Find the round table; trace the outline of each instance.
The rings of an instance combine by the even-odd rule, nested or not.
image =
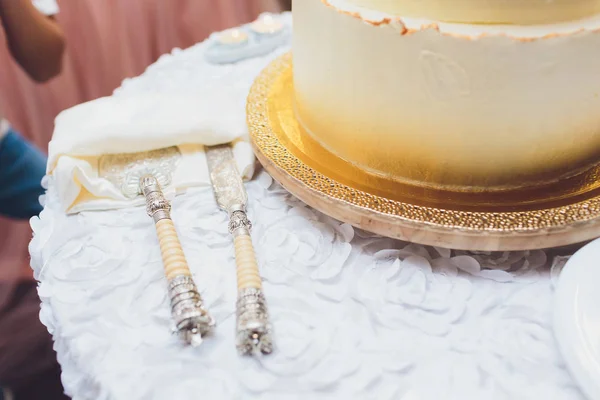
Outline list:
[[[254,223],[253,235],[273,322],[276,347],[274,354],[259,359],[239,357],[234,347],[235,263],[225,214],[217,208],[210,188],[196,189],[174,199],[173,217],[197,282],[218,325],[213,336],[198,348],[184,348],[170,332],[170,317],[165,280],[154,226],[141,208],[64,215],[59,208],[52,180],[48,178],[44,212],[30,222],[35,234],[29,248],[42,302],[40,318],[53,335],[67,393],[76,400],[221,399],[404,399],[582,399],[582,395],[564,366],[551,329],[554,281],[562,261],[555,251],[530,251],[506,253],[469,253],[400,242],[370,234],[316,212],[289,194],[262,171],[247,185],[250,217]],[[203,56],[208,44],[204,43],[163,56],[141,76],[124,82],[115,95],[178,88],[185,90],[215,91],[222,85],[241,85],[248,88],[262,68],[289,48],[283,47],[269,55],[228,65],[210,65]]]

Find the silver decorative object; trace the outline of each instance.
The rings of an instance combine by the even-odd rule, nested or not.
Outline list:
[[[180,153],[176,146],[164,149],[140,153],[104,155],[99,159],[99,175],[114,184],[127,198],[134,198],[140,195],[145,195],[147,213],[155,222],[168,283],[172,317],[174,321],[174,330],[186,344],[197,346],[202,342],[203,337],[209,333],[214,325],[214,321],[203,306],[203,301],[192,278],[170,215],[171,205],[160,188],[171,183],[171,175],[180,157]]]
[[[265,298],[262,290],[254,288],[246,288],[238,291],[238,298],[236,306],[236,345],[240,354],[244,355],[257,353],[270,354],[273,350],[271,326],[269,322],[269,317]]]
[[[179,335],[184,342],[196,347],[201,344],[204,337],[210,332],[216,323],[204,307],[202,298],[192,278],[188,276],[181,275],[169,280],[169,294],[171,306],[171,312],[174,323],[174,332]]]
[[[229,232],[233,235],[236,254],[238,289],[238,297],[236,309],[236,345],[240,354],[267,354],[272,352],[273,348],[271,327],[261,281],[250,235],[251,224],[246,213],[247,195],[230,146],[224,145],[207,147],[206,152],[214,194],[219,207],[229,213]]]

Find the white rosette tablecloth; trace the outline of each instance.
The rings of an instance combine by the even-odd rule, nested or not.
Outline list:
[[[50,179],[43,213],[31,221],[34,233],[30,251],[42,301],[41,319],[54,336],[66,390],[75,400],[222,399],[409,399],[582,399],[559,354],[551,328],[555,252],[543,251],[491,254],[459,252],[400,242],[363,232],[318,213],[291,196],[262,171],[254,180],[247,184],[254,238],[274,325],[276,351],[270,356],[258,359],[238,357],[234,348],[235,262],[225,214],[217,209],[210,188],[194,190],[174,200],[173,217],[200,289],[218,323],[215,334],[198,349],[184,348],[169,331],[170,317],[163,270],[154,227],[142,208],[65,215],[61,211]],[[248,88],[261,69],[287,48],[282,48],[268,56],[230,65],[214,66],[204,60],[205,43],[163,57],[138,78],[125,81],[115,94],[160,92],[162,88],[210,91],[229,84]]]

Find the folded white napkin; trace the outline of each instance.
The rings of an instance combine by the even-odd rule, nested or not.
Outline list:
[[[229,96],[216,94],[209,96],[187,94],[179,92],[173,94],[165,93],[145,93],[141,95],[115,96],[102,98],[79,105],[64,111],[56,118],[54,134],[49,146],[48,174],[53,176],[63,210],[69,214],[88,210],[103,210],[143,204],[143,198],[127,199],[113,184],[98,175],[98,161],[103,154],[143,152],[173,146],[178,146],[182,156],[173,174],[172,184],[163,190],[169,198],[191,187],[211,184],[203,146],[232,142],[235,156],[239,170],[246,179],[253,174],[254,158],[250,145],[243,139],[246,133],[245,113],[240,112],[240,105]]]

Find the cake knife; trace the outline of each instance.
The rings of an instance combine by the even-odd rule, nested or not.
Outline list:
[[[229,232],[233,237],[237,270],[237,279],[238,295],[236,305],[236,346],[240,354],[244,355],[255,354],[268,354],[272,352],[272,345],[271,328],[259,270],[250,234],[251,224],[246,214],[247,196],[242,179],[235,162],[232,149],[229,144],[206,147],[206,155],[214,194],[218,206],[229,214]]]
[[[186,344],[196,346],[200,344],[204,336],[210,332],[215,323],[204,307],[202,298],[193,280],[170,214],[171,204],[164,196],[161,187],[170,184],[173,171],[181,155],[177,146],[152,151],[139,153],[108,154],[101,157],[99,161],[99,175],[114,184],[126,197],[131,199],[141,195],[145,196],[147,213],[154,221],[161,251],[165,272],[167,278],[172,317],[175,323],[174,330]]]

